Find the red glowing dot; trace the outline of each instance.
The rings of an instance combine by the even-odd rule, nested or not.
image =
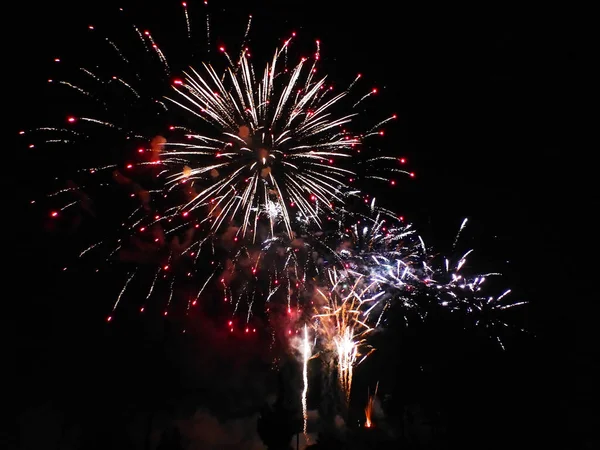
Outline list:
[[[112,320],[112,316],[108,316],[107,318],[107,322],[110,322]]]
[[[414,178],[415,177],[415,173],[413,172],[412,172],[408,175],[411,175],[409,176]]]
[[[59,58],[55,58],[54,61],[56,62],[60,62],[60,59]]]
[[[278,280],[275,280],[274,283],[277,284],[278,284]]]
[[[361,75],[363,74],[359,73],[357,74],[357,78],[359,78],[363,76]]]
[[[76,118],[74,117],[68,117],[67,121],[70,123],[74,123],[76,120]]]
[[[144,232],[145,231],[145,227],[141,227],[140,230],[140,232]]]
[[[329,163],[332,164],[333,164],[334,161],[331,159],[329,159]]]
[[[169,269],[169,266],[167,265],[166,264],[163,268],[165,271]]]
[[[172,82],[177,85],[181,85],[184,83],[181,80],[177,79]]]
[[[127,164],[127,169],[130,169],[134,166],[132,164]]]
[[[35,145],[34,144],[30,144],[29,147],[31,149],[35,147]]]
[[[400,158],[399,160],[401,164],[402,164],[406,163],[406,159],[404,158]]]
[[[234,237],[234,242],[237,242],[238,238],[236,237]]]
[[[404,219],[403,216],[400,216],[398,219],[401,221],[405,220]]]
[[[50,213],[51,217],[56,217],[58,216],[58,212],[54,211]]]
[[[390,181],[391,185],[395,185],[395,181],[393,180]]]
[[[95,28],[91,25],[90,25],[87,27],[91,30],[92,30]]]
[[[256,273],[256,269],[252,269],[252,273],[255,274]]]
[[[219,281],[222,283],[226,282],[225,281],[223,278]]]
[[[249,332],[249,328],[246,328],[245,331],[247,334]]]
[[[292,331],[290,330],[288,330],[288,334],[291,335],[292,333]]]
[[[190,212],[185,211],[187,212],[183,212],[183,217],[187,217],[189,213]]]
[[[288,308],[288,314],[291,314],[291,308]]]
[[[158,215],[157,214],[154,218],[156,219],[154,220],[159,220],[160,216]]]
[[[383,130],[379,132],[379,135],[382,136],[384,135],[384,131]]]
[[[230,330],[230,332],[233,332],[234,331],[232,327]]]
[[[199,224],[197,224],[196,223],[195,228],[199,228]]]
[[[290,204],[291,207],[294,207],[295,205],[294,201],[293,203],[292,201]]]
[[[314,195],[310,195],[312,196],[310,197],[312,201],[316,200],[316,197]]]
[[[221,52],[225,52],[225,48],[222,46],[220,47],[219,48],[219,49]]]
[[[182,2],[182,6],[186,7],[187,6],[186,2]]]
[[[19,135],[21,135],[25,134],[25,131],[19,131]]]
[[[167,316],[168,312],[166,311],[164,311],[164,316]]]
[[[376,94],[378,92],[377,88],[374,88],[372,91],[373,94]]]
[[[296,33],[294,32],[292,32],[292,36],[295,37],[296,35]]]
[[[144,149],[143,148],[139,148],[138,151],[138,153],[143,153],[144,151]]]
[[[256,331],[255,327],[253,330],[254,334]]]
[[[144,34],[147,36],[150,34],[149,31],[144,31]]]
[[[230,327],[232,325],[232,321],[229,321],[228,324]]]

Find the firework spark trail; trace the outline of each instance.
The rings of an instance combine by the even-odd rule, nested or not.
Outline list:
[[[305,323],[304,330],[304,334],[302,344],[303,368],[303,388],[301,402],[302,400],[303,418],[303,432],[306,437],[307,431],[307,422],[308,418],[307,403],[308,381],[308,361],[312,358],[311,351],[311,346],[309,338],[307,325]]]
[[[113,315],[121,299],[127,288],[127,287],[136,274],[135,270],[128,278],[118,296],[113,306],[112,311]],[[108,316],[107,320],[109,323],[112,319],[112,315]]]
[[[97,247],[98,245],[102,244],[102,241],[99,242],[94,244],[93,244],[82,251],[79,255],[79,257],[83,256],[83,255]]]
[[[170,73],[170,68],[168,63],[166,57],[157,44],[154,40],[150,32],[146,31],[143,33],[150,43],[150,46],[155,52],[163,66],[164,71],[168,76]]]
[[[187,3],[186,2],[182,2],[182,4],[184,11],[186,24],[187,36],[189,40],[191,37],[191,29],[190,20],[187,7]]]
[[[154,288],[156,284],[156,282],[161,271],[161,268],[159,268],[156,272],[152,280],[151,285],[146,296],[145,301],[147,302],[150,298],[154,290]],[[144,306],[142,306],[141,311],[142,312],[143,312]]]
[[[248,21],[245,32],[243,37],[241,46],[239,59],[238,66],[241,65],[242,59],[244,55],[248,50],[246,46],[251,27],[252,19],[252,15],[249,15]]]
[[[365,425],[364,423],[365,428],[371,428],[373,425],[372,419],[373,417],[373,412],[374,402],[376,398],[379,384],[379,382],[377,382],[375,390],[373,395],[368,394],[368,399],[367,404],[365,408]]]
[[[468,218],[465,218],[462,223],[456,235],[453,245],[453,249],[455,248],[459,240],[461,233],[466,226],[467,222],[468,222]]]
[[[210,30],[210,16],[207,11],[206,16],[206,30],[207,50],[207,54],[210,54],[211,42],[211,38],[210,40],[211,35]],[[207,5],[207,1],[204,1],[204,5]]]

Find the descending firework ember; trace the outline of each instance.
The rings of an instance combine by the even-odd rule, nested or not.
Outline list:
[[[377,394],[379,383],[377,383],[374,393],[371,396],[369,393],[368,397],[367,404],[365,408],[365,420],[364,427],[369,428],[373,427],[373,410],[374,404]]]
[[[288,66],[292,38],[287,39],[260,73],[250,61],[250,52],[246,45],[250,21],[239,53],[232,57],[222,45],[219,50],[226,67],[221,71],[207,61],[198,68],[177,69],[183,65],[170,62],[151,33],[133,26],[137,44],[142,43],[147,57],[141,62],[108,38],[101,39],[116,59],[115,65],[124,71],[78,68],[80,81],[50,81],[57,86],[70,88],[85,100],[101,106],[93,110],[98,116],[79,115],[67,117],[67,128],[43,128],[36,131],[52,135],[45,142],[113,147],[126,143],[140,143],[135,156],[99,162],[95,167],[78,172],[100,178],[100,185],[118,184],[137,203],[122,221],[118,232],[104,237],[84,250],[80,255],[108,257],[140,265],[156,265],[147,298],[166,280],[169,290],[165,316],[180,283],[173,282],[207,272],[205,259],[211,259],[210,280],[223,290],[225,301],[233,304],[236,312],[243,299],[250,318],[256,297],[270,298],[287,290],[287,308],[292,308],[291,298],[304,288],[317,259],[308,251],[326,220],[334,220],[356,180],[355,168],[361,167],[360,177],[390,181],[383,173],[413,174],[387,163],[389,158],[374,152],[361,152],[368,140],[383,135],[382,127],[397,116],[387,117],[361,133],[350,132],[349,127],[378,89],[372,89],[351,99],[351,91],[361,78],[359,74],[348,88],[336,91],[319,72],[320,41],[313,56],[300,58],[296,66]],[[167,119],[184,123],[168,126],[168,136],[146,137],[148,123],[164,123]],[[266,270],[269,288],[257,295],[256,288],[260,273]],[[187,38],[193,36],[187,4],[183,4]],[[127,275],[125,288],[134,277],[143,277],[146,271],[136,270]],[[198,294],[187,305],[194,304],[207,285],[200,279]],[[58,219],[59,211],[79,205],[76,199],[51,216]],[[382,161],[386,170],[369,171]],[[124,294],[123,289],[114,305],[111,317]],[[110,183],[100,177],[103,172],[110,173]],[[95,157],[112,156],[98,151]],[[96,37],[98,28],[88,27]],[[310,236],[310,246],[302,236]],[[147,61],[155,61],[153,70]],[[220,251],[226,258],[214,256]],[[147,83],[148,76],[157,79]]]

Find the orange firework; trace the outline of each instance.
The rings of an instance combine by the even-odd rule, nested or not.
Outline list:
[[[352,286],[347,284],[348,279],[340,275],[336,270],[328,272],[332,288],[327,295],[317,288],[318,293],[325,299],[326,303],[317,309],[317,314],[313,317],[318,320],[318,327],[320,334],[325,338],[327,345],[336,354],[338,378],[341,388],[345,395],[346,401],[349,401],[354,366],[361,362],[374,350],[366,345],[365,336],[374,329],[365,323],[365,313],[361,307],[369,301],[362,298],[365,291],[359,291],[358,286],[361,280],[360,276]],[[360,352],[360,347],[367,347],[366,355]]]
[[[378,383],[377,383],[375,391],[373,395],[369,394],[367,404],[365,408],[365,425],[364,423],[365,428],[372,428],[373,426],[372,417],[373,419],[373,409],[374,403],[377,393],[378,387]]]

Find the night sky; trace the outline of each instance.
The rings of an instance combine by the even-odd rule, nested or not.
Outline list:
[[[439,403],[448,418],[448,446],[538,448],[561,441],[569,448],[590,448],[598,411],[592,403],[593,319],[592,309],[594,272],[579,256],[591,240],[579,225],[589,207],[587,189],[577,187],[593,150],[581,138],[582,85],[588,56],[583,50],[585,31],[575,14],[559,11],[506,8],[416,7],[380,1],[358,3],[302,1],[211,2],[213,53],[220,42],[237,49],[250,12],[255,18],[249,41],[258,61],[294,30],[300,47],[312,51],[314,39],[322,40],[322,65],[333,81],[352,78],[359,72],[382,93],[376,100],[384,114],[398,113],[398,120],[387,127],[382,147],[393,155],[406,157],[418,176],[401,180],[392,192],[364,188],[418,226],[429,240],[442,246],[450,244],[463,218],[471,219],[466,238],[476,250],[476,264],[499,269],[516,296],[531,301],[520,317],[536,337],[514,337],[503,354],[487,345],[450,348],[461,340],[444,342],[442,334],[429,331],[425,339],[404,336],[398,350],[385,347],[402,362],[379,377],[389,382],[389,391],[418,404]],[[24,2],[6,16],[20,32],[3,40],[10,75],[5,87],[11,120],[5,151],[9,159],[3,175],[4,197],[11,207],[4,210],[4,238],[9,242],[5,302],[13,308],[7,341],[17,354],[7,367],[16,369],[18,391],[14,440],[16,448],[53,448],[59,440],[68,422],[94,436],[122,433],[135,442],[131,448],[143,448],[143,437],[132,437],[131,429],[142,429],[148,411],[161,410],[157,427],[198,414],[228,422],[251,417],[274,389],[273,376],[262,369],[265,358],[251,342],[226,341],[213,323],[196,330],[195,338],[183,338],[159,318],[137,320],[108,329],[104,319],[123,280],[122,274],[93,275],[73,263],[79,247],[72,237],[48,232],[44,206],[30,207],[29,201],[48,192],[47,182],[70,166],[67,154],[31,151],[16,131],[44,125],[65,115],[45,83],[55,69],[52,59],[104,58],[84,45],[87,25],[110,27],[117,6],[125,6],[137,23],[151,30],[166,53],[186,54],[177,44],[186,33],[179,2],[156,1],[150,10],[139,2],[99,2],[93,5],[68,1],[34,6]],[[203,2],[189,1],[193,30],[204,34]],[[214,425],[216,444],[189,448],[224,448]],[[379,375],[365,371],[366,383],[374,384]],[[369,371],[380,370],[383,358],[375,358]],[[220,353],[206,345],[206,339],[219,343]]]

